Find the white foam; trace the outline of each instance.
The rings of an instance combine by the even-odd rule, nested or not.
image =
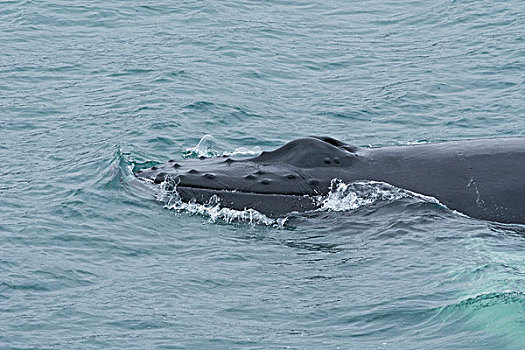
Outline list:
[[[247,223],[253,225],[265,225],[283,229],[289,217],[279,218],[270,218],[259,212],[253,209],[237,210],[221,206],[220,199],[214,195],[207,203],[201,204],[194,201],[186,202],[182,201],[176,190],[176,184],[174,189],[167,190],[167,181],[160,183],[156,195],[156,199],[166,203],[165,207],[168,209],[187,212],[187,213],[209,217],[209,221],[214,223],[220,220],[230,224],[236,222]]]
[[[331,183],[329,194],[316,198],[319,205],[319,210],[326,211],[345,211],[354,210],[364,206],[369,206],[379,202],[391,202],[405,198],[416,198],[428,202],[440,204],[435,198],[426,196],[419,194],[393,186],[387,183],[374,181],[358,181],[350,183],[345,183],[338,179],[333,179]]]
[[[179,200],[170,203],[166,205],[166,208],[209,217],[209,221],[214,223],[221,220],[227,223],[239,222],[246,223],[253,225],[262,225],[271,226],[279,228],[284,228],[288,217],[273,219],[268,217],[253,209],[237,210],[224,207],[221,207],[220,203],[213,204],[213,200],[217,200],[212,198],[209,203],[201,204],[194,202],[189,202],[187,203]]]

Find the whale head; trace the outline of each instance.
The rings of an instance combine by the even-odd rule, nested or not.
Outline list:
[[[251,208],[271,217],[280,216],[288,212],[310,210],[316,208],[315,197],[329,191],[331,180],[336,177],[357,161],[357,148],[328,137],[308,137],[292,141],[273,151],[265,152],[254,158],[236,160],[229,157],[189,159],[178,161],[173,161],[147,169],[139,170],[135,174],[138,178],[158,184],[165,183],[168,189],[176,190],[183,201],[194,200],[199,203],[206,203],[214,196],[220,200],[222,205],[234,209],[242,210]]]

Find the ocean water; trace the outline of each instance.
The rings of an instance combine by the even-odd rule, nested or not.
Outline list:
[[[162,188],[151,188],[134,179],[131,171],[192,153],[250,155],[305,135],[327,135],[362,147],[525,135],[525,1],[371,1],[201,0],[132,2],[128,1],[25,1],[0,1],[0,349],[525,349],[525,227],[517,225],[504,225],[467,218],[426,199],[404,194],[396,189],[372,188],[362,191],[347,187],[334,194],[323,209],[274,221],[212,208],[165,203]]]

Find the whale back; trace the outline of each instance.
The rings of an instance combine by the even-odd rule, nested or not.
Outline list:
[[[508,223],[525,223],[525,138],[514,139],[493,139],[450,142],[409,146],[387,147],[370,150],[367,155],[371,172],[364,176],[370,179],[387,182],[395,186],[433,197],[448,207],[473,217]]]

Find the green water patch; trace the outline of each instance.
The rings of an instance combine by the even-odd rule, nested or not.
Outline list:
[[[438,309],[434,323],[444,323],[444,330],[451,333],[480,333],[480,345],[484,343],[498,343],[510,349],[519,349],[525,342],[525,293],[521,292],[505,291],[506,292],[491,292],[478,295],[464,299],[454,304],[448,305]]]

